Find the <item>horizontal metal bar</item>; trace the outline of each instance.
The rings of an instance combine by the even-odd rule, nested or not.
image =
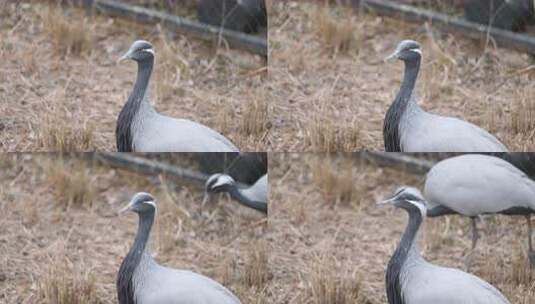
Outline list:
[[[532,54],[535,54],[535,38],[528,35],[516,33],[510,31],[499,29],[468,21],[455,17],[437,13],[428,10],[420,9],[410,5],[400,4],[385,0],[361,0],[354,3],[358,8],[384,15],[399,17],[406,21],[415,22],[428,22],[434,27],[436,27],[446,32],[454,32],[474,39],[485,40],[490,37],[499,45],[506,48],[510,48]]]
[[[206,24],[158,11],[138,6],[131,5],[115,0],[78,0],[80,4],[88,8],[94,8],[100,13],[131,19],[137,22],[150,23],[159,23],[168,29],[173,31],[192,35],[201,39],[214,41],[220,38],[224,39],[231,47],[251,52],[266,57],[268,52],[267,47],[267,39]]]

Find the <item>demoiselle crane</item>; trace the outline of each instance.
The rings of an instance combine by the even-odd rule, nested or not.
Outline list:
[[[478,126],[456,118],[436,115],[424,111],[417,103],[414,91],[420,67],[422,52],[420,45],[416,41],[404,40],[398,46],[393,54],[389,56],[387,60],[396,58],[403,61],[405,65],[405,71],[399,92],[387,112],[384,121],[383,132],[384,144],[386,152],[507,152],[506,147],[492,135]]]
[[[207,277],[190,271],[174,269],[159,265],[151,256],[149,240],[152,226],[155,218],[156,210],[155,198],[148,193],[141,192],[134,195],[130,202],[120,212],[132,211],[138,214],[139,218],[138,230],[133,245],[121,264],[116,282],[119,304],[156,304],[160,303],[171,304],[240,304],[239,299],[222,285]]]
[[[417,233],[426,215],[426,203],[417,189],[409,187],[398,188],[393,197],[377,204],[386,205],[392,205],[408,212],[409,220],[400,242],[389,262],[386,272],[386,291],[389,304],[448,304],[452,303],[461,304],[510,304],[502,293],[493,286],[476,276],[457,269],[438,266],[427,262],[420,254],[417,244]]]
[[[213,174],[207,181],[205,185],[205,190],[207,194],[228,192],[232,198],[241,204],[267,214],[268,210],[267,202],[268,198],[268,175],[266,174],[256,181],[252,186],[245,188],[238,187],[237,184],[231,176],[224,174]]]
[[[480,215],[489,214],[521,215],[526,217],[528,230],[528,254],[531,264],[535,266],[535,255],[532,244],[531,214],[535,212],[535,182],[529,178],[520,170],[508,162],[495,156],[476,154],[467,154],[446,159],[434,165],[427,174],[424,189],[424,196],[429,203],[427,215],[432,217],[450,214],[458,214],[470,217],[472,221],[472,250],[476,246],[478,235],[476,224],[476,218]]]
[[[237,152],[238,148],[231,143],[228,139],[215,131],[201,124],[185,119],[177,119],[159,114],[153,107],[149,100],[148,88],[154,62],[154,50],[150,42],[139,40],[134,42],[128,51],[119,60],[131,59],[137,62],[138,68],[137,78],[133,90],[118,116],[116,128],[116,143],[118,152]]]

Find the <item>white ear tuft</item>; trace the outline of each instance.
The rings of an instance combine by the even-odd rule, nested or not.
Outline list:
[[[153,49],[152,49],[144,49],[141,51],[151,53],[153,56],[155,53]]]
[[[156,205],[154,201],[145,201],[144,203],[148,204],[152,206],[156,209]]]
[[[410,51],[417,53],[421,55],[422,55],[422,53],[421,49],[417,48],[418,49],[411,49]]]
[[[426,206],[422,203],[417,201],[412,200],[408,200],[406,201],[416,206],[419,210],[422,216],[422,217],[426,217],[427,210]]]

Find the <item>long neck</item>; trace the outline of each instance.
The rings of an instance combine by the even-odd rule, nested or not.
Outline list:
[[[139,222],[137,234],[134,243],[129,252],[123,261],[120,267],[117,280],[117,288],[119,304],[134,304],[134,284],[133,279],[134,273],[139,264],[146,249],[147,249],[150,232],[154,221],[155,211],[152,210],[139,216]]]
[[[253,200],[253,199],[244,194],[243,190],[239,188],[235,185],[234,185],[229,189],[229,193],[233,199],[237,200],[241,204],[254,209],[263,213],[267,214],[267,203]]]
[[[409,102],[411,102],[411,97],[414,90],[420,67],[421,58],[418,58],[410,61],[405,61],[405,66],[404,77],[400,89],[394,101],[388,110],[385,118],[383,131],[385,151],[390,152],[401,152],[400,123],[403,115],[407,109]]]
[[[116,140],[117,150],[120,152],[133,152],[133,143],[132,124],[136,115],[142,106],[142,103],[146,101],[146,94],[153,67],[154,58],[152,57],[138,63],[138,69],[137,78],[132,92],[129,97],[127,102],[122,109],[117,120],[116,133]]]
[[[419,210],[415,207],[410,209],[409,210],[409,221],[401,240],[397,248],[389,262],[386,273],[386,286],[387,296],[389,304],[405,304],[405,303],[402,297],[401,288],[401,271],[403,266],[412,255],[410,255],[411,251],[417,251],[416,249],[415,239],[419,228],[422,222],[422,216]],[[414,254],[418,255],[417,252]]]

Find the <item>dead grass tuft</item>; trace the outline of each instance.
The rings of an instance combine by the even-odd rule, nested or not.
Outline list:
[[[353,165],[351,159],[344,159],[337,162],[329,157],[321,159],[316,159],[310,164],[314,184],[320,191],[325,200],[329,202],[340,203],[348,203],[356,199],[359,200],[358,195],[354,185],[355,183],[353,171]]]
[[[316,32],[327,48],[335,54],[342,53],[348,53],[357,43],[355,34],[356,30],[351,10],[342,9],[344,10],[338,14],[333,14],[333,10],[327,5],[317,5],[312,14],[313,22]]]
[[[232,257],[226,256],[221,258],[220,262],[215,269],[215,278],[217,278],[217,281],[225,286],[229,286],[233,282],[235,278],[235,271],[237,267],[235,259]]]
[[[364,304],[371,303],[362,292],[362,286],[358,277],[355,272],[351,272],[339,264],[335,259],[326,256],[316,257],[316,260],[309,275],[308,290],[312,297],[312,303],[319,304],[339,304],[360,303]]]
[[[447,216],[439,218],[433,219],[433,224],[427,227],[431,227],[428,229],[429,235],[426,237],[429,250],[434,251],[440,251],[441,248],[446,247],[451,247],[455,245],[455,240],[453,230],[451,226],[454,221],[453,225],[459,224],[459,220],[455,218]]]
[[[307,135],[306,137],[307,145],[311,146],[312,151],[336,152],[345,151],[353,151],[358,150],[361,145],[361,137],[359,125],[357,121],[345,125],[328,115],[316,114],[308,123],[305,128]]]
[[[177,204],[175,203],[179,200],[168,187],[166,179],[161,179],[161,181],[164,186],[166,196],[158,201],[158,213],[157,217],[158,233],[157,239],[159,248],[162,253],[168,253],[172,252],[182,245],[180,236],[183,230],[185,225],[187,228],[190,224],[190,215]]]
[[[495,286],[502,286],[504,293],[512,303],[533,304],[534,302],[533,294],[535,293],[535,270],[531,267],[525,250],[519,241],[517,244],[508,247],[509,251],[510,260],[491,258],[486,258],[479,269],[477,269],[476,274]]]
[[[46,175],[46,181],[53,192],[58,205],[63,206],[67,209],[72,206],[83,207],[91,207],[96,195],[96,191],[93,185],[94,181],[89,170],[82,160],[73,164],[67,164],[64,160],[60,159],[54,161],[50,161],[43,167]]]
[[[501,110],[500,105],[497,105],[495,101],[491,100],[484,100],[480,99],[482,104],[486,105],[483,111],[483,120],[481,123],[482,127],[486,129],[489,133],[495,134],[499,130],[499,126],[503,123],[503,113]]]
[[[60,152],[73,151],[86,151],[95,149],[94,136],[94,125],[87,122],[76,122],[73,118],[75,115],[70,111],[66,105],[66,97],[62,94],[55,94],[52,102],[43,105],[44,111],[38,119],[39,123],[33,126],[37,134],[37,138],[36,142],[39,149],[43,149],[47,151],[56,151]]]
[[[535,283],[535,270],[530,265],[529,260],[525,251],[520,248],[516,248],[513,252],[512,266],[509,271],[510,281],[516,285],[523,286],[529,286]]]
[[[71,265],[70,261],[66,260],[57,259],[51,263],[48,270],[38,283],[38,291],[39,303],[48,304],[78,304],[80,303],[95,304],[103,303],[97,298],[96,280],[95,276],[87,269],[80,269]]]
[[[530,135],[535,128],[535,99],[532,98],[535,94],[532,88],[524,88],[519,91],[517,98],[514,98],[513,105],[513,109],[511,113],[511,130],[518,134],[526,134]]]
[[[68,11],[74,15],[68,17],[63,11],[59,5],[50,5],[44,12],[43,18],[44,29],[48,36],[50,37],[56,52],[61,55],[80,55],[90,53],[92,44],[92,38],[91,34],[93,30],[89,26],[85,16],[80,12]]]
[[[223,134],[227,134],[231,132],[235,115],[235,109],[232,104],[231,104],[223,100],[219,102],[219,110],[216,115],[216,120],[217,130]]]
[[[21,52],[20,60],[22,64],[22,68],[21,70],[27,75],[32,75],[36,73],[39,69],[39,65],[37,60],[35,54],[34,50],[27,50],[22,53]]]
[[[165,32],[159,27],[160,32],[159,39],[160,43],[157,56],[158,73],[156,73],[157,81],[155,82],[157,95],[159,100],[176,99],[177,96],[184,96],[184,90],[180,84],[180,83],[186,79],[190,79],[191,75],[191,68],[186,58],[189,56],[182,53],[186,51],[183,44],[183,41],[174,41],[165,36]]]
[[[260,136],[264,134],[269,128],[268,104],[265,98],[254,98],[245,104],[244,110],[240,124],[240,133],[249,136]]]
[[[270,274],[269,270],[268,259],[268,247],[266,243],[262,241],[260,241],[251,245],[249,249],[248,256],[246,261],[244,275],[243,280],[246,285],[252,287],[263,288],[266,284],[269,279]]]

